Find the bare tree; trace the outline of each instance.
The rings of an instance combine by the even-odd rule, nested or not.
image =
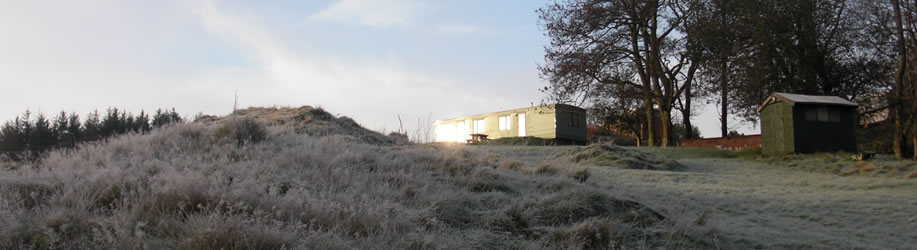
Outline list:
[[[676,102],[691,83],[697,66],[685,51],[687,38],[682,29],[696,2],[689,0],[567,0],[538,10],[542,22],[552,43],[546,47],[546,64],[540,67],[543,77],[550,81],[550,85],[543,90],[556,101],[584,102],[593,96],[596,86],[603,84],[626,84],[639,89],[644,108],[646,127],[653,128],[654,109],[659,111],[662,130],[659,139],[661,146],[668,146],[671,121],[671,112]],[[650,146],[655,145],[656,134],[650,128],[647,138]],[[629,78],[635,81],[618,81]]]

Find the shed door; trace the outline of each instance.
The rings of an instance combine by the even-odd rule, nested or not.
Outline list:
[[[518,124],[517,122],[518,128],[518,136],[522,137],[526,136],[526,128],[525,117],[525,113],[522,113],[518,115]]]

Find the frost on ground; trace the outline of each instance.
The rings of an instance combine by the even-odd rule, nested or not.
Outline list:
[[[706,216],[672,208],[671,204],[647,206],[642,201],[645,197],[607,188],[604,179],[594,180],[585,169],[562,163],[531,165],[518,161],[492,158],[466,147],[391,144],[385,136],[335,125],[347,120],[303,116],[316,110],[310,108],[282,114],[301,120],[275,120],[274,127],[263,128],[264,116],[279,115],[260,109],[259,122],[245,114],[229,119],[211,117],[197,123],[172,126],[143,135],[125,135],[103,143],[85,145],[72,152],[55,151],[37,164],[11,164],[0,172],[0,248],[96,248],[273,249],[280,248],[333,249],[458,249],[477,248],[498,249],[579,248],[596,249],[619,248],[716,248],[720,235],[711,227]]]
[[[797,155],[789,155],[777,157],[766,158],[761,160],[772,164],[785,166],[789,168],[795,168],[808,171],[834,174],[842,176],[864,176],[894,178],[912,179],[917,178],[917,162],[897,160],[891,155],[879,155],[872,159],[865,161],[857,161],[851,160],[855,155],[847,153],[821,153],[809,156]]]
[[[836,154],[795,155],[776,157],[761,157],[748,154],[705,149],[675,148],[666,149],[624,147],[627,149],[653,153],[664,158],[675,159],[685,168],[680,171],[654,171],[623,169],[614,167],[592,166],[586,168],[591,174],[589,181],[610,190],[617,190],[640,198],[644,204],[669,214],[687,213],[701,216],[688,216],[707,220],[717,228],[725,248],[816,249],[899,249],[917,246],[917,191],[917,179],[906,179],[913,172],[912,161],[891,160],[886,156],[879,156],[874,160],[858,162],[851,161],[848,155]],[[550,154],[580,149],[575,147],[477,147],[473,150],[488,152],[521,162],[551,161]],[[830,171],[823,166],[833,166],[845,169],[855,169],[868,163],[878,168],[870,171],[859,170],[856,174],[844,175],[842,171]]]
[[[561,154],[561,158],[577,163],[591,165],[613,167],[617,167],[629,169],[660,170],[680,170],[682,167],[677,161],[660,157],[653,153],[645,152],[618,146],[613,144],[595,144],[581,148],[577,148]]]

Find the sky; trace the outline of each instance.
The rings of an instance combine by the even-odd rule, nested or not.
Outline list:
[[[7,122],[26,110],[48,114],[64,111],[82,114],[115,106],[135,113],[163,108],[174,108],[185,117],[197,114],[224,115],[231,113],[237,92],[239,106],[317,106],[334,114],[351,117],[365,127],[379,131],[393,131],[402,127],[409,132],[440,119],[539,105],[545,96],[538,89],[548,84],[538,76],[537,66],[543,62],[544,48],[548,41],[538,24],[536,10],[550,2],[531,0],[350,0],[268,1],[167,0],[159,1],[103,0],[67,1],[23,1],[3,0],[0,16],[0,119]],[[715,108],[711,107],[692,119],[705,137],[717,137],[719,129]],[[733,123],[740,132],[755,133],[759,129]]]

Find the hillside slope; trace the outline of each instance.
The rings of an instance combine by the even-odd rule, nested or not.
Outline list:
[[[714,231],[702,222],[681,214],[665,214],[596,185],[582,172],[560,163],[538,167],[510,165],[458,147],[431,145],[392,145],[379,136],[353,130],[342,118],[310,116],[315,109],[291,109],[280,112],[241,112],[235,117],[214,118],[196,123],[176,125],[145,134],[121,136],[106,143],[83,146],[72,152],[53,152],[39,164],[17,164],[11,169],[0,170],[0,248],[96,248],[273,249],[280,248],[333,249],[580,248],[711,248],[716,246]],[[256,119],[276,124],[266,129],[252,125]],[[311,126],[318,124],[328,127],[318,129]]]

